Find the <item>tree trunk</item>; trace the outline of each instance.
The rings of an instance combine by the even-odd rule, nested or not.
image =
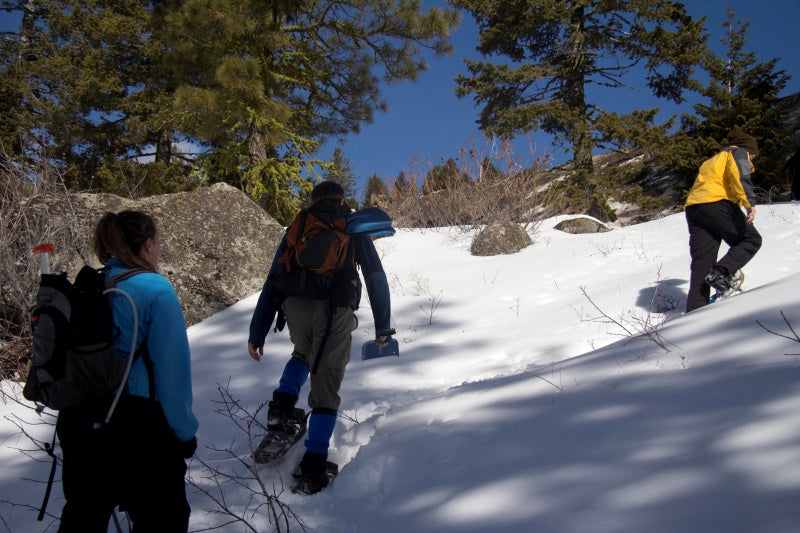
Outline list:
[[[19,41],[19,53],[18,57],[27,61],[32,61],[36,59],[36,56],[28,57],[28,48],[33,41],[35,29],[36,17],[36,6],[34,0],[27,0],[24,4],[20,28]]]
[[[266,135],[262,128],[260,128],[254,125],[250,125],[250,132],[248,142],[248,150],[250,155],[256,163],[261,163],[267,160],[267,148]]]
[[[171,162],[172,152],[172,139],[170,134],[164,131],[160,132],[156,147],[156,151],[155,162],[162,162],[168,164]]]
[[[593,169],[591,132],[585,99],[586,71],[585,15],[583,6],[575,9],[572,15],[571,33],[569,46],[572,59],[572,65],[565,81],[565,92],[566,102],[571,112],[571,139],[573,147],[573,162],[576,171],[587,171],[591,173]]]

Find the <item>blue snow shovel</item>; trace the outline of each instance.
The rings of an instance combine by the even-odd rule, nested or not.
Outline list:
[[[388,335],[394,334],[396,332],[393,329],[386,332],[385,341],[388,343],[384,346],[377,345],[375,340],[366,341],[362,346],[362,360],[366,360],[371,359],[390,356],[399,356],[399,345],[397,340]]]

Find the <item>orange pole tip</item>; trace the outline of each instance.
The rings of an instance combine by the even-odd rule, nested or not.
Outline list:
[[[43,253],[52,253],[56,247],[50,243],[44,243],[38,245],[34,247],[32,251],[34,254]]]

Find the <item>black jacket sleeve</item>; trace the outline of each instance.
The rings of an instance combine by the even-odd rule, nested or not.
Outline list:
[[[263,346],[267,335],[277,313],[277,291],[273,283],[271,278],[277,267],[278,258],[282,255],[286,247],[286,240],[285,235],[278,248],[274,257],[266,280],[263,287],[251,319],[248,342],[250,344],[257,348]]]
[[[376,333],[390,328],[391,310],[390,293],[387,278],[379,257],[371,238],[367,236],[353,236],[357,262],[361,267],[372,311]]]

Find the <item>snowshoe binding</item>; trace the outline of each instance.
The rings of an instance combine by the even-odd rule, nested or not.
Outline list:
[[[724,299],[742,291],[742,287],[744,280],[744,274],[741,270],[737,270],[733,275],[728,275],[719,268],[714,267],[706,277],[705,282],[717,291],[710,299],[709,303],[712,303],[720,299]]]
[[[293,407],[289,410],[275,406],[276,402],[272,401],[269,408],[267,432],[251,456],[257,464],[265,464],[283,457],[306,433],[308,414],[302,409]]]

